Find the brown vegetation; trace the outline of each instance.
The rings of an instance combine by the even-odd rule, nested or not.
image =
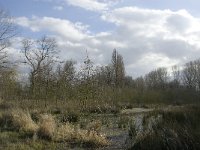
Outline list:
[[[57,142],[64,142],[75,143],[79,145],[89,146],[96,147],[102,146],[106,146],[110,143],[109,142],[104,134],[103,136],[94,125],[94,128],[82,129],[77,125],[73,125],[69,123],[65,123],[63,124],[59,122],[57,122],[53,116],[49,114],[41,114],[38,123],[35,123],[32,119],[30,113],[19,109],[17,110],[13,110],[4,114],[0,117],[1,128],[8,129],[3,127],[8,123],[9,123],[8,127],[14,131],[23,131],[24,134],[28,135],[32,135],[34,139],[38,137],[41,139],[54,141]]]
[[[175,111],[170,110],[166,111],[155,111],[146,115],[139,119],[142,121],[135,120],[135,122],[131,127],[129,131],[129,138],[127,141],[129,144],[129,149],[139,150],[148,149],[158,150],[161,149],[165,150],[170,149],[195,150],[200,148],[199,145],[200,140],[199,125],[199,116],[200,114],[199,107],[191,107],[187,106],[190,108],[183,108]]]

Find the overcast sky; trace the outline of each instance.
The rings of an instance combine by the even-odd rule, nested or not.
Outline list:
[[[73,59],[80,63],[84,61],[86,48],[90,57],[95,64],[104,65],[109,63],[111,58],[111,54],[114,48],[123,56],[127,74],[136,77],[144,74],[158,67],[169,67],[178,64],[182,64],[191,60],[200,58],[200,0],[0,0],[0,7],[9,11],[14,18],[20,32],[13,41],[15,44],[8,50],[12,53],[18,53],[20,46],[20,40],[24,38],[31,38],[35,39],[40,37],[45,34],[56,38],[60,51],[60,59]]]

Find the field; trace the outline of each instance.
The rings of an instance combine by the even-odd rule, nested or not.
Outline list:
[[[198,106],[188,105],[174,106],[176,105],[150,105],[144,106],[132,105],[132,107],[126,108],[121,107],[111,110],[111,108],[107,108],[108,110],[97,111],[92,110],[83,112],[77,109],[68,111],[63,108],[50,108],[43,109],[38,107],[38,109],[26,107],[25,106],[21,107],[17,104],[1,102],[0,107],[0,126],[1,130],[0,139],[0,149],[12,150],[15,149],[35,149],[39,150],[46,149],[96,149],[141,149],[181,149],[185,150],[190,149],[200,149],[200,110]]]

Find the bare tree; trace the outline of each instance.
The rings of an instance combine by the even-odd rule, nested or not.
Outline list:
[[[22,41],[22,53],[24,54],[25,58],[25,63],[29,65],[31,69],[30,76],[30,80],[32,91],[33,92],[34,92],[35,86],[36,81],[41,80],[39,79],[43,76],[41,75],[45,76],[44,73],[47,72],[46,76],[50,75],[49,74],[49,68],[51,68],[50,66],[55,62],[58,57],[56,57],[58,52],[57,48],[55,39],[44,36],[40,39],[35,41],[33,40],[26,39]],[[46,77],[47,79],[49,78],[47,77]]]
[[[95,73],[93,64],[94,64],[91,59],[90,60],[87,50],[86,53],[86,58],[85,58],[83,67],[81,73],[83,79],[87,81],[89,81],[94,74]]]
[[[142,92],[143,91],[144,91],[145,86],[145,82],[143,77],[141,76],[137,78],[134,80],[134,82],[135,88]]]
[[[5,94],[6,96],[7,97],[12,95],[8,94],[12,92],[12,90],[11,90],[13,86],[12,86],[15,82],[14,78],[15,76],[15,70],[14,68],[9,66],[8,63],[8,58],[7,54],[6,49],[10,44],[10,39],[14,36],[16,35],[16,27],[14,24],[12,17],[10,17],[8,13],[2,9],[0,7],[0,96],[4,96],[5,99]],[[6,94],[4,93],[8,93]]]
[[[65,61],[63,66],[59,65],[58,64],[56,72],[57,82],[57,93],[56,91],[58,99],[62,99],[62,100],[71,98],[73,94],[73,86],[75,85],[75,81],[76,73],[75,66],[76,62],[72,60],[69,60]]]
[[[192,88],[197,88],[195,87],[196,85],[196,68],[194,62],[191,61],[191,62],[185,64],[182,74],[183,81],[186,86],[186,87],[191,89]]]
[[[145,76],[145,80],[147,87],[151,89],[151,88],[155,89],[153,88],[163,88],[161,89],[165,88],[166,84],[167,84],[168,76],[167,69],[165,68],[159,68],[155,70],[150,72]]]
[[[111,65],[107,65],[105,66],[97,67],[96,70],[98,83],[99,85],[110,86],[112,82],[113,69]]]
[[[197,83],[196,87],[197,85],[197,90],[199,90],[200,92],[200,59],[198,60],[197,60],[194,62],[196,67],[195,66],[196,70],[196,85]]]
[[[5,48],[7,48],[10,44],[10,39],[16,35],[16,25],[15,27],[14,22],[12,18],[12,17],[9,16],[7,12],[2,9],[0,9],[0,66],[2,66],[0,67],[5,66],[3,65],[7,63],[7,54],[5,50]]]
[[[124,83],[125,75],[125,70],[123,61],[123,57],[119,54],[117,53],[116,49],[114,49],[112,55],[112,59],[113,75],[113,82],[115,86],[119,86],[122,87]]]
[[[178,88],[180,86],[181,82],[181,73],[180,69],[177,65],[173,65],[175,66],[172,66],[172,78],[173,76],[172,85],[173,88]]]
[[[155,70],[153,71],[152,71],[147,74],[146,74],[144,78],[145,78],[145,83],[147,87],[147,88],[152,89],[156,87],[157,82],[157,78],[156,75],[157,77],[156,72]]]

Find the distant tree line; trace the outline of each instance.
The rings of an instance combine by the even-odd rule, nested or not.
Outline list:
[[[199,102],[200,98],[200,59],[186,63],[181,69],[179,66],[173,66],[170,71],[166,68],[159,68],[154,70],[143,76],[134,79],[130,76],[127,76],[122,55],[118,53],[116,49],[113,50],[110,63],[104,66],[95,66],[87,54],[82,66],[78,71],[76,68],[76,61],[72,60],[61,61],[59,58],[59,50],[55,39],[45,36],[37,40],[24,39],[21,43],[21,51],[24,57],[22,63],[27,65],[30,69],[28,76],[28,81],[23,85],[17,77],[21,75],[17,73],[17,64],[10,63],[6,50],[10,43],[10,39],[16,34],[16,28],[12,20],[5,11],[1,10],[0,13],[0,93],[1,99],[8,100],[29,100],[39,104],[41,101],[45,102],[45,106],[46,106],[53,101],[57,103],[60,102],[64,103],[71,100],[75,101],[79,100],[83,107],[87,107],[92,102],[96,104],[101,103],[109,103],[113,104],[124,103],[182,103]]]

